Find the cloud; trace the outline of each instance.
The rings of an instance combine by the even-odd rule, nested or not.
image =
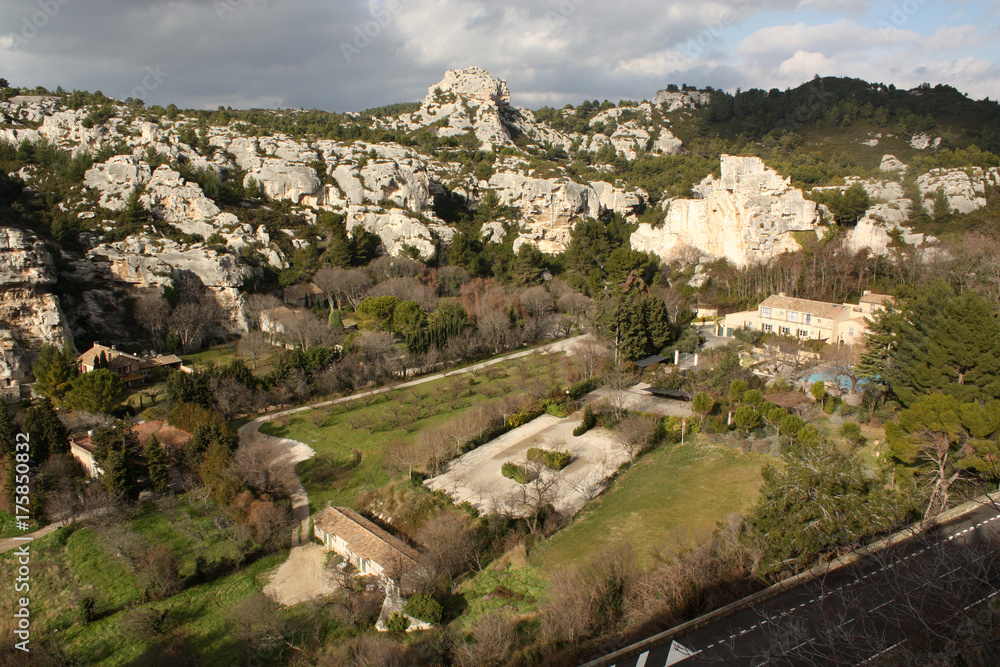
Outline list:
[[[447,69],[479,65],[508,80],[515,102],[527,105],[577,103],[584,99],[648,98],[671,82],[729,88],[794,86],[818,73],[864,77],[902,85],[941,80],[978,95],[1000,96],[989,22],[965,25],[946,23],[944,14],[929,30],[920,27],[937,11],[931,3],[893,23],[893,5],[887,0],[709,0],[700,4],[677,0],[511,0],[501,3],[484,0],[166,0],[52,0],[58,8],[27,40],[20,33],[40,8],[37,0],[8,0],[0,4],[0,25],[11,31],[0,35],[1,74],[17,85],[89,89],[124,98],[142,84],[150,66],[170,74],[144,94],[146,102],[199,107],[287,106],[347,110],[422,98]],[[970,0],[964,7],[970,17],[996,11],[986,0]]]

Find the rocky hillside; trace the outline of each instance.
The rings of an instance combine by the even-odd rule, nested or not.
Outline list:
[[[127,305],[130,297],[193,280],[230,312],[229,330],[246,330],[243,308],[246,290],[271,291],[306,279],[329,258],[339,243],[443,265],[457,237],[463,248],[492,248],[516,258],[527,245],[553,256],[567,251],[579,221],[592,219],[629,226],[632,247],[669,261],[695,254],[696,260],[724,259],[741,268],[800,249],[801,232],[822,238],[832,229],[834,212],[816,200],[857,183],[868,193],[870,206],[846,233],[849,248],[888,256],[899,250],[894,240],[927,248],[938,241],[920,228],[920,218],[940,219],[934,207],[947,203],[949,214],[965,215],[984,208],[999,181],[997,156],[968,147],[983,135],[951,125],[936,125],[898,100],[901,90],[884,93],[896,106],[884,110],[867,99],[849,124],[850,106],[843,99],[791,124],[747,128],[776,112],[772,98],[751,110],[741,97],[683,87],[656,92],[651,102],[586,102],[576,107],[532,111],[513,105],[507,83],[476,67],[447,72],[420,104],[349,114],[296,111],[200,111],[141,107],[90,94],[0,96],[0,165],[5,170],[0,237],[0,323],[24,349],[44,341],[129,339]],[[787,91],[784,103],[793,104],[800,91]],[[987,121],[996,104],[981,103]]]

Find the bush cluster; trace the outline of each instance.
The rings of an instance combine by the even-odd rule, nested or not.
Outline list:
[[[412,617],[432,624],[436,624],[440,622],[443,614],[443,609],[441,604],[433,596],[423,593],[417,593],[408,600],[404,608],[404,612]]]
[[[520,484],[526,484],[531,481],[531,475],[522,467],[510,462],[506,462],[502,466],[501,472],[504,477],[512,479]]]
[[[566,452],[546,450],[539,448],[530,448],[527,452],[527,457],[529,461],[542,464],[551,469],[556,470],[560,470],[566,467],[570,462],[572,457],[570,453]]]

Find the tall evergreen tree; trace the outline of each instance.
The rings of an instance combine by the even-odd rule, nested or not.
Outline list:
[[[916,295],[902,303],[898,311],[890,310],[877,315],[867,338],[868,351],[862,356],[859,372],[868,377],[880,377],[904,405],[910,406],[923,396],[937,392],[949,394],[964,402],[1000,397],[1000,356],[996,352],[1000,347],[1000,325],[995,308],[977,293],[970,291],[957,295],[947,283],[937,281],[925,287]]]
[[[157,493],[163,493],[168,490],[170,481],[169,468],[163,448],[154,435],[150,437],[149,441],[146,445],[144,452],[144,458],[152,488]]]
[[[32,458],[36,465],[41,465],[51,455],[69,452],[69,440],[67,430],[58,417],[49,398],[44,398],[37,404],[24,412],[23,428],[29,435],[32,448]]]
[[[94,460],[103,472],[103,479],[106,487],[110,493],[120,499],[134,501],[139,494],[138,477],[142,470],[142,455],[137,436],[129,423],[123,420],[117,420],[110,426],[97,429],[91,439],[94,450]]]

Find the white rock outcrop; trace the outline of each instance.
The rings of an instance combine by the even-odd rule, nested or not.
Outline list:
[[[151,170],[146,162],[132,155],[116,155],[86,171],[84,175],[84,185],[95,190],[99,193],[99,201],[100,205],[111,210],[121,210],[125,206],[128,196],[134,188],[144,185],[151,177]]]
[[[895,155],[883,155],[880,165],[880,171],[892,173],[893,172],[905,172],[908,168],[908,166],[899,160]]]
[[[723,155],[721,163],[721,177],[717,180],[710,175],[694,189],[702,198],[689,200],[675,200],[671,202],[664,223],[658,229],[643,223],[630,238],[633,249],[652,252],[665,259],[672,259],[677,252],[688,246],[693,247],[706,255],[725,259],[738,266],[765,261],[783,252],[797,250],[800,246],[792,236],[792,232],[819,232],[821,220],[817,205],[804,197],[802,191],[791,187],[789,179],[766,167],[760,158]]]
[[[307,195],[313,195],[319,190],[321,183],[312,167],[300,164],[295,164],[281,158],[265,158],[261,164],[248,172],[244,179],[244,186],[249,185],[252,179],[259,184],[268,198],[273,199],[285,199],[297,204]]]
[[[939,190],[943,191],[953,212],[966,214],[985,207],[987,203],[985,196],[985,188],[987,181],[987,176],[981,168],[975,167],[967,169],[935,169],[917,178],[917,184],[924,198],[923,205],[933,214],[935,209],[935,197]]]
[[[434,255],[437,250],[437,241],[449,242],[456,232],[453,228],[433,222],[426,224],[410,216],[404,211],[397,209],[385,210],[379,207],[365,206],[349,206],[345,223],[348,232],[360,227],[380,237],[384,251],[393,256],[399,256],[406,252],[407,247],[415,248],[422,259],[428,259]]]
[[[594,188],[565,179],[534,179],[518,173],[504,172],[493,174],[489,181],[489,187],[497,192],[503,204],[520,208],[522,231],[517,246],[527,242],[547,253],[563,252],[570,242],[570,233],[577,221],[587,217],[597,218],[601,210],[600,198]]]
[[[677,91],[661,90],[656,93],[653,104],[665,107],[665,111],[670,112],[683,108],[692,109],[708,105],[711,100],[711,94],[706,91],[695,90],[687,91]]]

